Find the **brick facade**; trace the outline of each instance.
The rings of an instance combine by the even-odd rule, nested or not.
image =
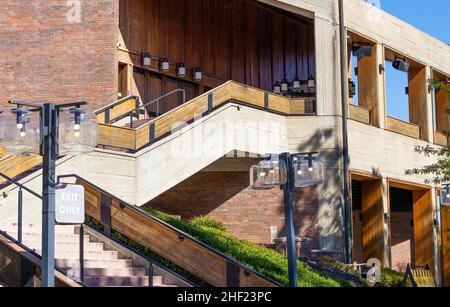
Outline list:
[[[271,227],[277,227],[279,237],[284,236],[284,218],[283,195],[281,189],[264,190],[253,190],[249,185],[249,177],[248,172],[200,172],[163,194],[148,204],[149,207],[174,215],[177,215],[186,220],[192,219],[193,217],[207,215],[224,223],[229,231],[240,238],[259,244],[271,245]],[[298,189],[294,194],[296,231],[297,235],[308,237],[312,239],[312,243],[301,245],[300,255],[305,256],[310,256],[310,249],[318,249],[318,203],[316,189]]]
[[[0,83],[2,87],[0,94],[0,106],[4,106],[9,99],[15,99],[35,102],[40,101],[62,102],[88,100],[92,109],[111,102],[117,98],[117,48],[118,0],[3,0],[0,18]]]
[[[413,216],[412,212],[391,212],[391,246],[392,268],[398,271],[405,271],[407,264],[411,263],[414,264],[414,229],[411,223]]]
[[[362,211],[360,210],[354,210],[353,213],[353,261],[358,263],[360,264],[365,263],[364,259],[363,248],[363,226],[361,218],[362,218]]]

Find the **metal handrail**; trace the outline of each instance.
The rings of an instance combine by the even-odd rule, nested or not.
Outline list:
[[[30,189],[25,186],[12,178],[1,172],[0,173],[0,177],[2,177],[7,181],[15,185],[21,189],[26,191],[33,195],[34,196],[40,199],[42,199],[42,196]]]
[[[149,106],[154,105],[156,102],[157,108],[156,113],[156,117],[159,117],[161,115],[160,108],[160,101],[170,96],[179,92],[183,93],[182,94],[182,104],[186,104],[186,94],[185,90],[181,89],[178,88],[157,98],[150,101],[140,106],[135,109],[125,113],[109,122],[112,124],[121,120],[128,117],[130,118],[130,128],[133,128],[133,122],[134,118],[140,119],[140,115],[142,114],[141,110],[142,110]],[[144,114],[145,114],[145,110],[144,109]]]
[[[130,100],[139,98],[138,96],[134,95],[130,95],[114,102],[109,104],[94,112],[94,114],[98,115],[117,106]]]
[[[198,287],[198,285],[188,280],[184,277],[180,275],[164,265],[155,260],[151,259],[149,256],[145,255],[140,252],[133,249],[128,246],[111,235],[108,234],[96,228],[95,228],[88,224],[84,224],[84,228],[85,226],[89,231],[93,232],[97,232],[100,236],[103,236],[118,245],[130,251],[141,258],[142,258],[149,262],[152,266],[154,265],[161,268],[168,273],[193,287]]]
[[[182,94],[182,104],[186,103],[186,91],[183,89],[178,88],[157,98],[150,101],[142,105],[139,109],[141,109],[152,105],[156,103],[157,105],[157,118],[159,115],[159,101],[168,97],[176,93],[181,92]]]
[[[120,205],[129,209],[167,228],[174,233],[181,237],[185,240],[188,240],[223,258],[229,262],[239,267],[243,268],[246,272],[250,272],[275,285],[283,288],[283,285],[276,281],[260,273],[238,261],[215,249],[193,237],[181,231],[169,224],[130,204],[122,200],[101,188],[89,181],[75,174],[64,175],[58,176],[58,181],[64,178],[73,178],[78,179],[86,183],[102,193],[103,194],[119,202]]]

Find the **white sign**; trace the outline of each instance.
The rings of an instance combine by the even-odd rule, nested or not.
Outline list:
[[[55,214],[56,218],[56,223],[61,224],[67,224],[72,225],[83,224],[85,220],[85,191],[83,186],[77,185],[68,185],[64,188],[56,190],[56,210]]]

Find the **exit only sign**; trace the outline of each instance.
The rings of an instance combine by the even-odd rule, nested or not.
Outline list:
[[[83,186],[77,185],[67,185],[66,187],[56,190],[55,217],[56,223],[61,224],[70,225],[75,224],[73,225],[83,224],[85,220],[85,191]]]

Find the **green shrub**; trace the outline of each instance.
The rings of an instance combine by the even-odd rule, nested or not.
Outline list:
[[[402,282],[403,280],[404,274],[395,271],[387,268],[381,268],[381,287],[401,287]],[[352,265],[345,264],[337,261],[329,257],[323,257],[321,261],[326,265],[354,275],[361,279],[359,272],[355,271]],[[362,280],[366,285],[370,286],[366,280]]]
[[[190,224],[196,227],[206,227],[211,228],[222,231],[226,232],[226,228],[225,225],[221,222],[210,217],[206,216],[201,216],[195,218],[190,221]]]
[[[148,213],[197,239],[262,274],[279,282],[284,285],[288,286],[288,266],[287,259],[275,251],[241,240],[222,230],[203,225],[202,222],[188,223],[178,218],[153,210],[145,209]],[[297,261],[297,267],[299,279],[298,282],[300,287],[332,287],[347,286],[348,284],[342,281],[334,279],[327,275],[317,272],[303,262]]]

